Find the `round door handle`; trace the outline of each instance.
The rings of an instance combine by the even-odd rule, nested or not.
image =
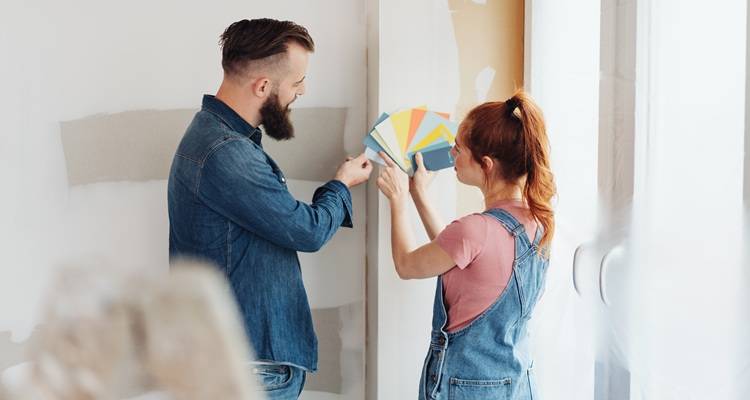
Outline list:
[[[600,297],[602,301],[605,305],[609,306],[609,302],[608,297],[606,290],[606,276],[610,259],[613,254],[622,250],[622,246],[618,244],[609,250],[602,258],[600,263],[599,278],[599,287]]]
[[[578,259],[582,250],[586,243],[581,243],[574,251],[572,267],[572,280],[574,289],[579,296],[582,295],[578,285],[577,278]]]

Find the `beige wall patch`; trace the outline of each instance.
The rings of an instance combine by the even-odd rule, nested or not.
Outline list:
[[[70,186],[103,182],[163,180],[167,178],[174,151],[197,110],[191,109],[172,110],[145,110],[87,117],[81,119],[61,122],[61,134]],[[287,177],[291,179],[326,181],[332,178],[338,165],[345,159],[344,138],[347,108],[302,108],[293,110],[291,118],[297,132],[296,137],[288,142],[278,142],[266,137],[263,143],[265,148],[279,164]]]

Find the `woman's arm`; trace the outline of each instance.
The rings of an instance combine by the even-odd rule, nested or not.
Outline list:
[[[409,181],[409,190],[424,227],[430,240],[434,240],[437,236],[445,227],[444,223],[432,205],[427,199],[427,192],[430,184],[434,177],[434,173],[426,170],[421,152],[415,155],[417,166],[414,176]]]
[[[411,195],[424,227],[430,240],[434,240],[445,227],[445,226],[441,218],[430,202],[425,199],[426,194],[415,191],[411,193]]]
[[[377,183],[382,192],[388,197],[391,207],[391,232],[392,254],[397,273],[403,279],[417,279],[437,276],[451,269],[455,264],[449,255],[437,245],[434,241],[414,250],[414,240],[412,236],[411,226],[406,205],[407,201],[409,184],[407,175],[402,171],[385,155],[381,155],[388,165],[380,174]]]

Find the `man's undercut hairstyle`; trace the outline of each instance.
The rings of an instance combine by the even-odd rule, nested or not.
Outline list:
[[[251,70],[276,69],[284,64],[289,42],[295,42],[310,52],[314,52],[314,43],[306,28],[290,21],[280,21],[272,19],[264,18],[250,20],[246,19],[232,23],[221,36],[220,41],[222,52],[222,66],[226,76],[237,77],[243,77]]]

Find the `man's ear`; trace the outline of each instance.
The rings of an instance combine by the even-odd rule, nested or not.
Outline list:
[[[265,77],[261,77],[253,80],[250,85],[251,92],[260,98],[266,98],[271,92],[271,88],[272,84],[269,78]]]

